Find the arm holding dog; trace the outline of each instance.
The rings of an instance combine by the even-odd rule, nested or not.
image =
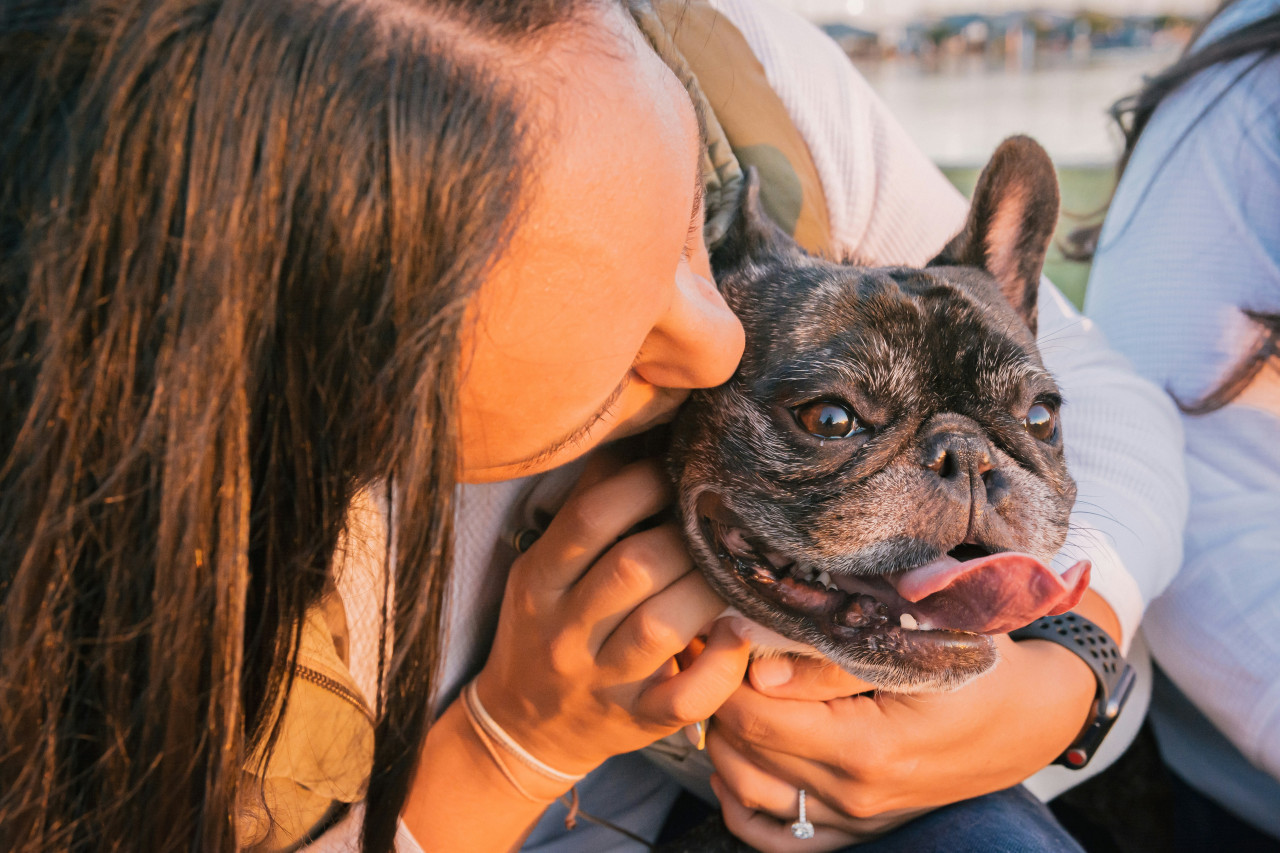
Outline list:
[[[798,660],[792,682],[806,687],[767,687],[773,694],[798,694],[798,698],[776,698],[756,689],[769,661],[754,663],[750,685],[742,687],[718,713],[707,746],[718,771],[722,804],[729,793],[733,802],[725,807],[726,821],[733,832],[762,850],[786,849],[794,842],[785,824],[795,812],[796,788],[806,788],[813,823],[847,833],[850,843],[875,837],[933,808],[1010,787],[1052,760],[1075,738],[1084,724],[1095,689],[1093,674],[1073,654],[1044,642],[1014,643],[1003,637],[997,641],[1003,660],[993,671],[953,692],[911,696],[890,693],[848,695],[867,686],[835,667]],[[747,805],[780,820],[734,823]],[[826,695],[827,702],[805,698]]]
[[[665,505],[670,491],[659,466],[648,461],[622,467],[598,454],[547,531],[511,568],[493,649],[475,685],[484,706],[502,728],[533,756],[565,774],[586,774],[609,757],[636,749],[709,715],[740,682],[746,665],[747,645],[722,623],[713,628],[705,652],[686,670],[676,671],[670,660],[724,607],[693,568],[677,532],[669,524],[619,539],[630,528]],[[502,762],[529,796],[524,796],[499,768],[467,717],[461,699],[453,703],[430,730],[403,819],[416,838],[429,840],[433,849],[492,850],[516,848],[549,803],[569,790],[569,784],[554,782],[513,759]],[[457,815],[486,815],[485,821],[458,821]]]
[[[786,849],[794,842],[784,822],[794,812],[796,788],[807,788],[812,821],[847,834],[846,844],[876,837],[930,809],[1015,785],[1059,755],[1083,728],[1097,687],[1092,672],[1075,655],[1048,642],[1014,643],[1003,637],[997,640],[1002,660],[990,673],[953,692],[916,695],[865,692],[871,687],[833,665],[809,659],[763,659],[752,662],[749,681],[718,711],[707,745],[720,777],[717,788],[730,830],[762,850]],[[1095,593],[1074,608],[1105,627],[1107,607]],[[756,810],[784,820],[749,821]],[[832,743],[851,745],[833,751]]]

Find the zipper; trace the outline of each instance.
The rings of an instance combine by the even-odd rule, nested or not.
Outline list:
[[[372,723],[376,722],[372,713],[361,696],[336,679],[317,670],[302,664],[295,664],[294,669],[295,676],[311,683],[342,699],[360,711]]]

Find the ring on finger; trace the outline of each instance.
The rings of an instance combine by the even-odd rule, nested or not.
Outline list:
[[[798,791],[798,820],[791,824],[790,829],[792,834],[796,839],[805,840],[813,838],[815,834],[815,826],[807,819],[806,798],[806,790],[801,787]]]

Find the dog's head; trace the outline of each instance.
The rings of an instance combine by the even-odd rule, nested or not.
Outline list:
[[[1061,397],[1035,346],[1037,284],[1057,217],[1058,195],[1052,164],[1034,141],[1017,137],[1002,144],[980,178],[966,227],[926,268],[864,268],[809,257],[760,211],[753,176],[730,234],[712,257],[718,282],[747,331],[746,355],[726,385],[693,394],[675,424],[671,461],[685,530],[696,559],[714,587],[738,610],[796,647],[814,648],[855,675],[884,688],[903,691],[947,689],[988,669],[997,660],[992,636],[1073,606],[1087,586],[1087,564],[1060,578],[1044,565],[1063,543],[1076,490],[1066,468],[1058,416]]]

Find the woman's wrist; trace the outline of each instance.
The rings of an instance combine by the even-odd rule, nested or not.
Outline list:
[[[469,719],[460,699],[451,704],[428,730],[411,790],[402,813],[403,822],[424,849],[473,850],[516,849],[549,805],[573,786],[555,782],[512,760],[508,769],[515,781],[524,789],[523,794],[501,770]]]
[[[534,792],[548,787],[569,790],[586,775],[562,772],[545,763],[532,754],[516,739],[494,720],[480,698],[476,682],[472,681],[465,686],[457,702],[461,707],[473,734],[479,740],[497,769],[518,793],[533,802],[546,802],[544,794]],[[541,781],[531,792],[527,781],[531,778]]]
[[[1046,689],[1063,716],[1065,737],[1056,738],[1063,742],[1051,758],[1056,758],[1092,721],[1093,704],[1097,694],[1097,679],[1089,665],[1072,651],[1052,642],[1030,639],[1014,643],[1018,655],[1023,659],[1026,673],[1036,673],[1041,680],[1039,686]],[[1121,641],[1119,620],[1107,602],[1093,590],[1089,590],[1073,610],[1105,630],[1119,646]]]
[[[1115,612],[1104,598],[1093,589],[1089,589],[1078,603],[1072,610],[1106,631],[1118,647],[1123,648],[1123,640],[1122,627],[1118,617]]]
[[[536,771],[524,763],[504,755],[504,749],[491,738],[486,744],[483,728],[477,725],[468,711],[461,696],[446,712],[450,717],[450,725],[464,741],[471,759],[483,769],[491,790],[501,790],[505,796],[511,796],[537,804],[543,809],[573,788],[574,781],[553,779]]]

